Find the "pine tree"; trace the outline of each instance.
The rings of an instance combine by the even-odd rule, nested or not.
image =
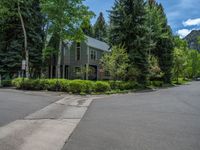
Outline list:
[[[156,45],[158,41],[159,38],[164,36],[163,32],[162,31],[163,25],[162,27],[165,18],[163,18],[162,13],[155,0],[148,0],[146,7],[147,11],[147,23],[146,21],[149,30],[148,31],[149,50],[149,58],[150,56],[155,54]]]
[[[166,15],[165,14],[164,10],[161,4],[158,6],[161,11],[161,13],[163,20],[162,26],[162,30],[161,34],[165,35],[164,36],[160,36],[157,42],[156,47],[155,55],[158,57],[159,61],[159,65],[163,73],[164,73],[163,80],[166,83],[171,83],[172,74],[173,64],[173,51],[174,47],[173,40],[173,36],[171,28],[168,24]]]
[[[30,72],[32,77],[36,77],[40,76],[41,72],[42,62],[42,52],[44,40],[44,32],[43,28],[44,18],[42,13],[41,12],[40,4],[39,0],[32,0],[32,2],[30,6],[28,7],[32,8],[29,14],[30,15],[29,18],[26,18],[30,21],[28,21],[26,26],[28,34],[28,40],[30,63]]]
[[[137,80],[138,82],[142,84],[146,84],[148,76],[148,56],[147,52],[149,43],[148,42],[147,38],[148,28],[146,24],[146,17],[145,2],[142,0],[116,0],[114,6],[110,12],[110,22],[111,26],[110,33],[110,42],[112,45],[116,45],[120,44],[124,45],[129,55],[129,57],[132,63],[132,66],[136,67],[141,73]]]
[[[155,57],[158,58],[159,66],[162,72],[164,73],[163,80],[165,83],[169,83],[171,82],[173,63],[173,41],[172,32],[170,26],[168,26],[167,18],[165,14],[164,10],[161,4],[159,4],[154,0],[148,0],[147,7],[147,17],[148,15],[147,23],[148,27],[149,25],[149,30],[148,35],[150,47],[149,48],[149,57],[153,56],[157,56]]]
[[[4,13],[0,13],[1,20],[0,25],[1,28],[0,33],[1,31],[0,37],[1,41],[0,46],[0,61],[1,59],[0,66],[0,73],[11,78],[14,76],[17,76],[18,72],[21,71],[21,61],[25,58],[24,43],[24,37],[22,28],[18,12],[18,0],[13,1],[7,0],[1,0],[0,5],[6,10]],[[25,26],[27,33],[27,42],[29,54],[30,68],[31,76],[39,76],[41,67],[42,59],[43,34],[43,29],[42,31],[43,23],[43,17],[40,11],[39,0],[29,0],[27,1],[21,1],[20,6],[22,16],[25,21]]]
[[[101,41],[106,41],[107,39],[107,25],[105,21],[105,19],[102,12],[99,14],[99,18],[98,16],[96,23],[94,25],[94,38],[95,38]]]

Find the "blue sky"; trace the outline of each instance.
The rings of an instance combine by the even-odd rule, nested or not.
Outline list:
[[[190,33],[192,29],[200,29],[200,0],[157,0],[157,2],[162,3],[165,9],[165,11],[167,15],[169,23],[171,26],[173,30],[174,34],[178,34],[181,37],[183,37]],[[108,15],[107,10],[110,10],[114,3],[114,0],[85,0],[85,4],[89,6],[91,10],[95,12],[97,16],[102,11],[104,14],[107,21],[108,21]],[[92,21],[93,24],[95,21],[95,17]]]

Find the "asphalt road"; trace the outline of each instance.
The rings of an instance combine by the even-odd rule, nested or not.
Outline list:
[[[64,96],[60,93],[48,92],[39,92],[23,91],[8,89],[0,89],[0,127],[5,125],[13,121],[20,119],[22,119],[28,115],[35,112],[35,111],[39,110],[56,101],[62,98]]]
[[[153,92],[139,93],[124,95],[112,96],[108,98],[100,99],[94,101],[71,137],[62,150],[200,150],[200,82],[194,82],[187,85],[167,89],[163,89]]]

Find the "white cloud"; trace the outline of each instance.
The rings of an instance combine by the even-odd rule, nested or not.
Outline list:
[[[180,37],[181,38],[183,38],[189,34],[192,30],[184,29],[180,29],[182,30],[178,30],[177,33]]]
[[[195,18],[197,19],[188,19],[188,20],[183,22],[183,25],[186,26],[199,26],[200,24],[200,18]]]

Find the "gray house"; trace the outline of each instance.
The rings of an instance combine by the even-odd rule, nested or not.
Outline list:
[[[86,40],[82,42],[79,43],[75,42],[71,42],[71,43],[66,41],[63,45],[63,48],[61,56],[61,77],[67,79],[81,79],[98,80],[102,80],[109,79],[109,76],[107,72],[104,72],[100,64],[100,60],[103,54],[109,52],[109,45],[106,43],[87,36],[86,35]],[[56,59],[54,59],[53,64],[52,62],[49,66],[49,70],[48,72],[49,78],[55,78],[56,76]]]

